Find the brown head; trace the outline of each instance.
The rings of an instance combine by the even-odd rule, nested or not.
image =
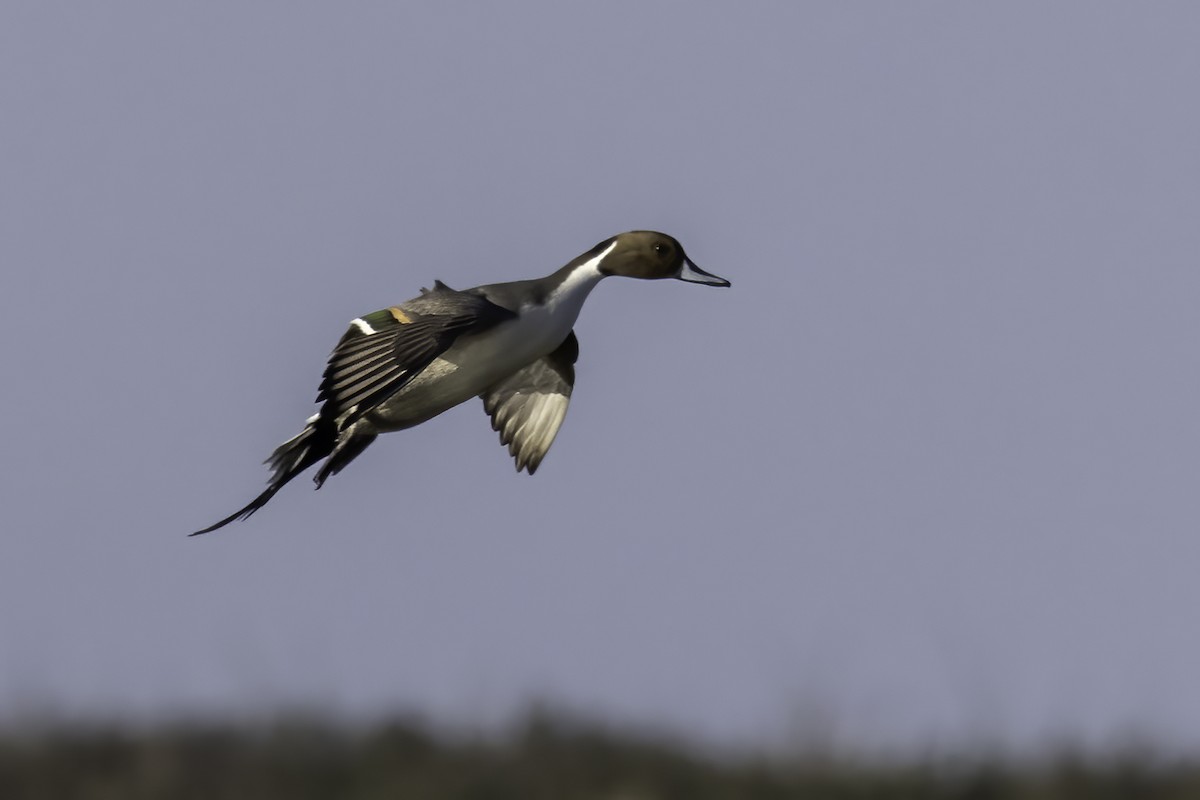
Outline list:
[[[662,279],[671,278],[708,285],[726,287],[731,286],[729,281],[702,270],[688,258],[679,242],[669,235],[654,231],[629,231],[613,237],[600,243],[586,255],[592,256],[604,254],[597,267],[602,274],[647,279]]]

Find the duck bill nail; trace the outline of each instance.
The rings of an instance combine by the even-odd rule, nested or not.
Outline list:
[[[729,281],[707,272],[703,270],[685,257],[683,266],[677,278],[684,281],[714,286],[725,287],[731,286]]]

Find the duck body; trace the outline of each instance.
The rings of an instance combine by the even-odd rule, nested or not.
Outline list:
[[[266,462],[274,472],[265,491],[240,510],[193,535],[210,532],[254,513],[292,478],[324,459],[314,479],[318,488],[370,445],[380,433],[410,429],[478,395],[520,470],[533,474],[548,450],[567,412],[579,346],[572,329],[588,295],[603,278],[613,275],[647,278],[672,278],[725,287],[730,283],[695,267],[674,238],[653,231],[634,231],[609,238],[545,278],[487,285],[457,292],[439,281],[412,300],[354,319],[330,356],[317,399],[322,405],[301,433],[279,446]]]
[[[497,308],[511,313],[511,318],[502,318],[492,326],[461,335],[452,346],[402,388],[367,415],[381,432],[403,430],[425,421],[484,392],[502,379],[556,350],[570,335],[587,296],[604,276],[595,268],[594,259],[565,271],[561,270],[543,281],[520,281],[483,286],[458,293],[439,283],[434,290],[399,307],[419,314],[415,305],[439,292],[447,296],[447,306],[472,307],[480,297]]]

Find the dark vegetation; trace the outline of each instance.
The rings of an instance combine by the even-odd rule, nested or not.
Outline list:
[[[799,756],[792,759],[709,758],[660,738],[617,733],[607,728],[536,715],[501,738],[435,734],[427,727],[403,719],[357,728],[307,718],[252,725],[197,723],[151,726],[10,726],[0,737],[0,799],[138,800],[143,798],[263,800],[441,798],[472,800],[605,800],[804,798],[937,798],[1038,800],[1092,798],[1200,798],[1200,766],[1182,761],[1159,761],[1134,755],[1093,760],[1063,756],[1030,766],[974,758],[872,763],[828,756]]]

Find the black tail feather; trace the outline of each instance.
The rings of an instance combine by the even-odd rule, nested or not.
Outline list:
[[[280,445],[266,461],[273,471],[268,488],[243,508],[212,525],[188,535],[193,536],[214,531],[236,520],[247,518],[263,506],[285,485],[298,475],[333,452],[336,436],[331,426],[323,425],[321,420],[315,420],[308,425],[302,433]]]
[[[243,508],[210,526],[190,534],[189,536],[201,535],[218,529],[236,520],[249,518],[252,514],[267,503],[288,480],[278,483],[274,483],[247,505]]]

